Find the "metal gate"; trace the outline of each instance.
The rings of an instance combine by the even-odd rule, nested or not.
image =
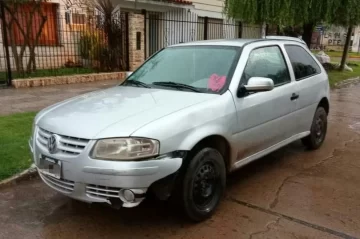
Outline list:
[[[145,55],[147,58],[159,50],[170,45],[200,40],[223,39],[246,38],[261,38],[262,27],[258,25],[241,24],[241,22],[227,19],[218,19],[198,16],[197,14],[184,9],[179,9],[166,12],[148,12],[144,11],[145,17],[146,46]]]

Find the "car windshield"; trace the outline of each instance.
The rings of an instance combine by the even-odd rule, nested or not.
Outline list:
[[[173,47],[167,48],[159,52],[150,59],[131,75],[127,79],[123,85],[133,85],[139,87],[164,88],[169,89],[208,93],[213,93],[220,94],[227,90],[229,84],[233,74],[234,69],[239,58],[240,52],[240,47],[222,46],[182,46],[180,47]]]

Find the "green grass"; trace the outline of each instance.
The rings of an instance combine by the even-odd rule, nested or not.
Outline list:
[[[325,51],[325,53],[331,57],[342,57],[343,52],[337,51]],[[360,53],[354,52],[349,52],[348,55],[349,58],[360,58]],[[315,50],[311,51],[315,54],[319,52],[320,51]]]
[[[7,116],[0,116],[0,180],[7,178],[15,174],[19,173],[25,169],[29,168],[32,163],[31,155],[29,150],[28,141],[31,133],[32,125],[33,120],[36,113],[30,112],[28,113],[24,113],[14,114]]]
[[[354,78],[360,76],[360,63],[359,61],[359,66],[352,66],[354,65],[349,66],[353,69],[353,72],[347,71],[339,71],[335,70],[328,72],[329,80],[331,88],[332,87],[334,87],[336,83],[337,83],[350,78]]]
[[[28,73],[20,74],[15,71],[12,72],[12,78],[15,79],[31,78],[40,77],[58,76],[62,76],[80,74],[88,74],[97,72],[93,69],[89,68],[83,68],[79,67],[75,68],[67,68],[63,67],[65,68],[49,69],[40,69],[34,72],[30,73]],[[5,72],[0,72],[0,79],[6,79],[7,73]]]

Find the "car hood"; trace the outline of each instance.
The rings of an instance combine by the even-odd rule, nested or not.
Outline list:
[[[219,97],[219,95],[180,91],[123,86],[118,86],[105,90],[95,91],[55,105],[41,112],[37,119],[37,125],[44,129],[57,134],[81,138],[92,139],[111,137],[116,137],[129,136],[139,128],[155,120],[195,104]]]

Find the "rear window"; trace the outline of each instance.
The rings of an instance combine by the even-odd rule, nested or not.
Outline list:
[[[286,45],[285,48],[288,55],[290,59],[294,72],[296,80],[301,80],[317,74],[321,74],[321,69],[319,66],[313,58],[306,50],[299,46],[291,45]]]

